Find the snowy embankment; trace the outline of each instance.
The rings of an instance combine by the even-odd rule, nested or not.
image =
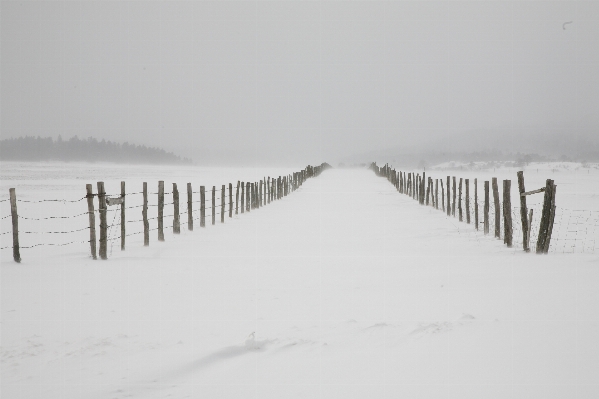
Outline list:
[[[456,228],[457,221],[397,193],[392,185],[367,170],[328,170],[279,202],[205,229],[168,237],[165,243],[152,242],[149,248],[130,244],[124,253],[115,248],[109,261],[93,261],[81,252],[61,250],[33,252],[21,265],[10,262],[3,253],[1,270],[2,398],[123,398],[196,397],[251,398],[312,397],[337,398],[366,397],[489,398],[526,397],[538,398],[599,397],[599,254],[553,254],[541,256],[506,249],[501,240]]]

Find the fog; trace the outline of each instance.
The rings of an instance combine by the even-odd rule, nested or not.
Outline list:
[[[573,157],[599,158],[599,1],[527,1],[267,2],[215,2],[1,1],[1,138],[26,136],[89,137],[160,147],[201,164],[334,163],[345,161],[367,161],[374,153],[401,159],[402,154],[489,151],[521,152]]]

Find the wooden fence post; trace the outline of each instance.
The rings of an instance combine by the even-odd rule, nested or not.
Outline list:
[[[554,183],[553,179],[552,181],[552,185],[553,191],[552,189],[551,206],[551,210],[549,218],[549,224],[546,238],[544,248],[544,253],[548,253],[551,239],[554,222],[556,206],[555,205],[556,187],[557,187]]]
[[[267,204],[270,204],[271,199],[270,196],[270,177],[269,175],[266,181],[265,180],[266,188],[265,186],[266,194]]]
[[[492,185],[494,202],[495,214],[495,237],[500,238],[500,222],[500,217],[501,217],[500,213],[499,194],[498,189],[497,178],[493,177],[492,180]]]
[[[9,188],[9,192],[11,209],[12,235],[13,247],[13,258],[15,262],[20,263],[21,259],[20,254],[20,250],[18,234],[18,219],[17,204],[15,188]]]
[[[92,257],[95,261],[97,259],[96,252],[96,244],[95,221],[95,214],[93,202],[93,191],[92,184],[86,184],[86,196],[88,208],[88,215],[90,231],[90,248]],[[17,255],[14,261],[20,262],[20,256],[17,252]],[[12,201],[11,203],[11,212],[12,210]],[[17,237],[17,245],[18,243],[18,235]],[[13,249],[14,247],[14,241],[13,243]],[[14,232],[13,237],[14,239]],[[14,258],[14,251],[13,256]],[[15,203],[16,206],[16,200]]]
[[[439,210],[438,201],[439,198],[438,193],[439,183],[439,179],[435,179],[435,202],[434,200],[435,209]]]
[[[212,190],[211,203],[212,207],[211,212],[211,219],[212,225],[215,225],[215,219],[216,215],[215,210],[215,186],[213,186]]]
[[[250,189],[250,183],[248,182],[246,182],[246,211],[249,212],[250,212],[250,206],[251,208],[250,199],[250,194],[251,196]]]
[[[475,177],[474,182],[474,209],[475,225],[475,229],[479,231],[479,212],[478,203],[477,184],[477,180]]]
[[[507,244],[508,248],[512,248],[512,236],[513,232],[512,225],[511,200],[511,180],[503,180],[503,203],[504,225],[504,243]]]
[[[544,199],[540,225],[536,249],[536,253],[547,253],[549,247],[547,237],[550,236],[550,225],[552,228],[552,216],[554,217],[555,212],[554,211],[554,181],[547,178],[546,183]]]
[[[523,251],[529,252],[530,250],[528,245],[529,241],[528,220],[528,214],[526,196],[521,194],[525,193],[525,186],[524,182],[523,171],[518,171],[517,174],[518,184],[518,188],[520,200],[520,212],[522,228],[523,242]]]
[[[459,192],[458,205],[459,221],[461,222],[463,221],[462,202],[462,178],[460,178],[459,183]]]
[[[205,186],[200,186],[200,227],[205,227]]]
[[[149,232],[148,209],[148,199],[147,182],[143,182],[143,196],[142,215],[144,230],[144,246],[149,246]]]
[[[426,182],[426,205],[428,206],[430,202],[429,199],[429,198],[431,195],[430,191],[431,183],[431,179],[430,176]]]
[[[125,181],[121,181],[121,195],[122,201],[120,206],[121,214],[121,246],[121,250],[125,250],[126,231],[126,227],[125,204],[125,198],[126,194],[125,189]]]
[[[226,191],[226,186],[224,185],[222,185],[221,190],[221,223],[224,223],[225,219],[225,209]]]
[[[240,181],[237,182],[236,191],[236,198],[235,205],[236,205],[235,209],[235,213],[236,215],[238,214],[239,206],[239,195]]]
[[[233,215],[232,210],[233,212],[233,207],[232,190],[232,183],[229,183],[229,216],[231,219]]]
[[[489,200],[489,181],[485,181],[484,184],[484,207],[483,211],[484,225],[484,233],[485,235],[489,233],[489,211],[490,207]]]
[[[178,190],[177,185],[176,183],[172,183],[173,185],[173,193],[172,191],[173,197],[174,212],[173,219],[173,233],[176,234],[180,234],[180,223],[179,200],[179,194]]]
[[[450,176],[447,176],[446,184],[447,188],[447,200],[446,198],[447,204],[447,216],[451,216],[451,203],[450,184]]]
[[[441,188],[441,197],[442,211],[445,212],[445,197],[443,181],[442,179],[438,179],[440,180]]]
[[[242,215],[244,213],[245,205],[245,183],[243,182],[241,182],[241,201],[240,203],[241,207],[241,211]]]
[[[259,207],[262,207],[263,203],[262,202],[262,196],[263,184],[263,180],[260,180],[259,183],[259,199],[258,204],[259,202]]]
[[[99,251],[99,255],[102,260],[107,260],[107,208],[105,195],[104,182],[97,182],[98,198],[98,209],[100,220],[100,235],[99,242],[100,246]]]
[[[471,220],[470,219],[470,213],[469,186],[469,179],[465,179],[465,203],[466,219],[466,223],[470,225]]]
[[[192,205],[193,201],[192,200],[193,196],[191,183],[187,183],[187,203],[188,225],[188,229],[189,231],[193,231],[193,214]]]
[[[528,231],[527,238],[528,242],[527,240],[526,246],[529,250],[530,252],[530,237],[532,224],[533,216],[533,209],[530,209],[529,211],[528,218],[527,233]]]
[[[164,198],[164,181],[159,181],[158,196],[158,241],[164,241],[163,220]]]
[[[457,189],[456,191],[456,178],[457,177],[453,176],[453,186],[452,190],[453,194],[452,211],[452,216],[456,217],[455,216],[456,200]]]

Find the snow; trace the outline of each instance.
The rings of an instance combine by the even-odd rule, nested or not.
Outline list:
[[[166,228],[166,242],[159,243],[152,234],[150,248],[143,248],[141,235],[131,236],[123,253],[115,242],[109,261],[91,260],[86,244],[22,250],[23,263],[12,263],[10,250],[1,250],[1,396],[8,398],[253,398],[307,397],[530,398],[599,398],[599,255],[595,252],[556,253],[540,256],[505,247],[503,242],[396,192],[393,186],[369,170],[332,168],[283,199],[212,226],[190,232],[183,226],[179,237]],[[68,167],[46,164],[45,169],[34,165],[20,176],[18,165],[2,164],[2,193],[15,186],[20,199],[62,198],[77,199],[84,195],[84,185],[105,177],[108,192],[117,190],[120,179],[127,180],[128,192],[137,190],[145,179],[153,188],[156,176],[163,176],[167,187],[176,180],[183,196],[186,181],[209,186],[267,176],[273,169],[128,168],[103,165]],[[597,211],[597,170],[587,172],[562,170],[554,174],[525,172],[528,190],[543,184],[545,178],[554,178],[558,187],[557,202],[564,207],[584,206]],[[72,204],[19,204],[20,215],[75,214],[86,210],[84,202]],[[85,217],[28,224],[30,229],[85,227]],[[431,171],[432,177],[467,177],[465,172]],[[505,170],[487,174],[515,180],[515,171]],[[471,175],[486,180],[483,170]],[[275,170],[278,175],[301,169]],[[1,246],[11,244],[4,234]],[[86,232],[73,234],[84,241]],[[47,240],[47,235],[26,240]],[[4,201],[1,216],[8,212]],[[9,231],[3,219],[2,232]]]

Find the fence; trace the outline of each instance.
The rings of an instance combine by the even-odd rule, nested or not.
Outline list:
[[[588,210],[575,210],[555,206],[556,186],[553,180],[547,178],[545,187],[534,190],[526,191],[523,171],[517,172],[517,190],[519,203],[511,204],[511,180],[503,180],[501,188],[496,178],[482,182],[450,176],[434,179],[425,172],[420,173],[397,171],[388,165],[380,167],[373,163],[369,166],[377,175],[387,178],[399,192],[417,200],[421,205],[430,206],[473,227],[474,232],[482,229],[484,235],[493,234],[497,239],[502,239],[508,248],[520,248],[527,252],[532,250],[537,253],[560,252],[595,252],[599,227],[599,212]],[[542,207],[537,205],[527,206],[527,196],[543,193]],[[479,198],[479,183],[483,183],[480,192],[483,197]]]
[[[281,199],[301,187],[308,178],[315,177],[330,166],[325,163],[317,166],[308,166],[300,171],[275,178],[268,177],[255,182],[237,181],[235,188],[232,183],[209,189],[210,201],[206,200],[206,187],[201,185],[199,191],[193,191],[191,182],[186,184],[187,200],[183,212],[181,208],[179,189],[176,183],[172,183],[172,191],[165,192],[164,181],[158,181],[158,192],[148,192],[147,182],[143,183],[142,191],[126,193],[125,182],[121,182],[119,193],[107,194],[103,182],[96,182],[97,193],[93,194],[93,184],[86,184],[86,196],[73,200],[52,199],[36,200],[18,200],[15,188],[9,188],[9,198],[0,200],[0,203],[10,201],[10,214],[4,216],[0,219],[11,218],[11,231],[1,232],[0,236],[12,234],[12,245],[0,247],[0,250],[12,249],[14,262],[21,262],[21,250],[44,246],[65,246],[75,244],[89,244],[92,259],[108,259],[108,243],[111,255],[114,242],[119,242],[121,250],[125,250],[127,237],[143,234],[143,246],[150,246],[150,232],[157,231],[157,241],[164,241],[164,218],[172,218],[172,234],[180,234],[182,226],[186,225],[189,231],[194,231],[194,222],[198,220],[201,228],[206,227],[206,218],[210,218],[211,225],[216,225],[216,216],[220,216],[220,224],[225,223],[225,219],[257,209]],[[62,216],[30,217],[23,216],[18,213],[18,204],[54,203],[68,205],[85,201],[88,211]],[[47,231],[19,230],[19,220],[39,224],[46,222],[59,220],[76,219],[77,224],[87,216],[87,226],[73,229],[55,229]],[[47,238],[51,236],[62,237],[73,233],[80,234],[89,234],[89,238],[66,241],[43,242],[22,246],[18,239],[23,235],[40,235]],[[127,221],[126,217],[131,209],[141,209],[142,218]],[[127,202],[140,195],[141,204],[128,206]],[[148,203],[149,195],[156,196],[157,202],[153,204]],[[172,214],[164,215],[165,207],[172,205]],[[148,210],[156,208],[156,216],[149,217]],[[141,230],[130,232],[131,226],[140,226]],[[165,202],[165,196],[172,196],[172,202]],[[186,221],[180,222],[183,215],[187,215]],[[155,227],[150,228],[150,222],[156,223]],[[194,199],[194,194],[199,195],[199,199]],[[93,199],[97,198],[97,209]]]

